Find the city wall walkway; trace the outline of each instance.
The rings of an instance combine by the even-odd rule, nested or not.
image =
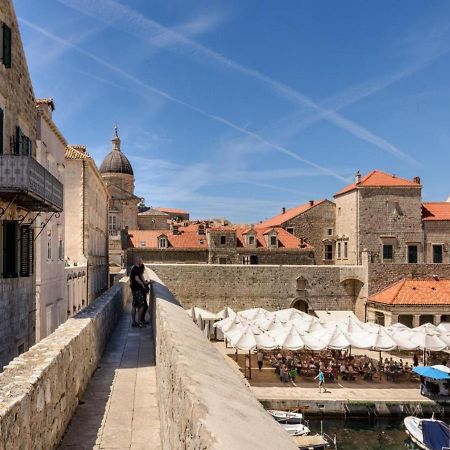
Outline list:
[[[142,329],[131,327],[129,305],[119,321],[108,343],[103,356],[78,406],[61,443],[59,449],[64,450],[117,449],[124,450],[161,449],[160,424],[157,396],[155,358],[152,330],[150,326]]]

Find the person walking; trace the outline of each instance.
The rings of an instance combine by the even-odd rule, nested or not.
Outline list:
[[[263,360],[264,356],[262,350],[259,349],[257,353],[257,362],[259,370],[260,371],[262,370],[263,364]]]
[[[323,384],[325,379],[323,371],[320,368],[317,376],[313,379],[318,379],[318,392],[321,393]],[[326,388],[324,386],[324,393],[326,392]]]

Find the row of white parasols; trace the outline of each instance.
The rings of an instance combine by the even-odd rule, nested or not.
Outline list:
[[[271,350],[278,348],[293,350],[308,349],[317,351],[329,348],[339,350],[351,348],[367,349],[381,351],[389,351],[394,349],[407,350],[440,351],[450,349],[450,331],[444,326],[435,326],[429,323],[415,328],[410,328],[399,323],[386,327],[369,322],[364,323],[351,316],[339,321],[322,323],[317,318],[294,309],[289,309],[271,312],[261,308],[250,309],[236,313],[228,308],[221,312],[225,318],[213,324],[221,330],[226,340],[236,349],[243,351],[251,351],[257,349]]]

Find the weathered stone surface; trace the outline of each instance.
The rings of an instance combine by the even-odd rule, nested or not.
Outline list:
[[[285,432],[263,409],[244,382],[225,362],[222,357],[190,319],[170,292],[156,275],[152,273],[152,278],[156,281],[153,285],[153,302],[155,309],[154,318],[156,330],[157,381],[161,423],[161,438],[163,449],[218,449],[231,450],[244,449],[248,450],[264,448],[273,449],[295,449],[296,447]]]
[[[123,310],[123,305],[129,295],[127,285],[123,281],[107,291],[84,310],[63,324],[52,334],[12,361],[0,376],[0,450],[35,449],[49,450],[55,447],[58,443],[94,371],[101,356],[107,340]]]
[[[255,307],[262,307],[271,310],[289,308],[298,300],[305,300],[313,310],[358,310],[357,304],[362,302],[366,294],[362,286],[366,284],[367,267],[363,266],[290,266],[237,265],[185,264],[149,264],[148,267],[154,270],[184,307],[198,306],[216,312],[228,306],[238,310]],[[299,286],[298,278],[304,279],[304,286]]]

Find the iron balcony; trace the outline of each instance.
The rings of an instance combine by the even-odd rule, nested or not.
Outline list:
[[[63,184],[46,169],[33,158],[26,155],[0,155],[0,197],[8,199],[28,210],[34,211],[53,212],[61,212],[63,209]]]

